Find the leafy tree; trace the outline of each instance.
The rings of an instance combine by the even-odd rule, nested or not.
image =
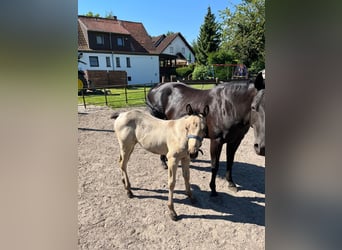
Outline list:
[[[215,15],[211,13],[211,8],[209,7],[206,15],[204,21],[203,25],[200,28],[200,32],[199,36],[197,40],[197,44],[196,48],[197,52],[196,54],[197,62],[202,65],[207,65],[207,60],[209,53],[217,51],[219,47],[220,42],[219,25],[215,20]]]
[[[210,53],[208,56],[208,61],[209,65],[218,64],[229,64],[233,63],[233,56],[231,51],[223,50],[218,50],[220,51]],[[232,74],[232,67],[230,66],[213,66],[214,76],[221,80],[228,80],[231,78]]]
[[[112,11],[107,12],[109,13],[106,12],[105,18],[112,19],[114,19],[114,16]]]
[[[100,17],[100,14],[96,13],[95,15],[93,12],[89,11],[89,12],[85,14],[85,16],[92,17]]]
[[[234,52],[234,56],[239,59],[239,63],[244,63],[250,70],[255,72],[265,68],[265,0],[242,0],[241,4],[235,6],[236,8],[234,13],[227,8],[220,13],[223,20],[222,25],[222,49],[231,50]]]
[[[208,79],[208,78],[210,74],[210,70],[209,66],[201,65],[196,65],[192,74],[192,79],[195,80],[203,80]]]
[[[166,34],[166,36],[168,36],[176,33],[172,31],[168,31]]]

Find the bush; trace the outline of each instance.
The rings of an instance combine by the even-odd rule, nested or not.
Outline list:
[[[197,65],[194,70],[192,76],[192,80],[204,80],[209,78],[210,72],[209,67],[207,66],[201,65]]]
[[[176,68],[176,75],[182,78],[184,78],[188,76],[188,75],[192,73],[193,69],[193,67],[188,66],[184,67]]]

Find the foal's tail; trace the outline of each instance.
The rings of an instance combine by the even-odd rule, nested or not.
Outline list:
[[[118,118],[118,117],[120,114],[120,112],[117,112],[113,113],[110,117],[110,119],[114,119]]]

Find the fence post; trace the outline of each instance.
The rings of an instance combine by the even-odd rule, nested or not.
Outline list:
[[[103,88],[105,99],[106,106],[108,106],[107,96],[107,92],[105,88]]]
[[[144,97],[146,103],[146,84],[144,84]]]
[[[82,91],[82,95],[84,107],[86,110],[86,105],[84,93],[85,92],[85,88],[83,88]]]
[[[128,104],[127,90],[127,86],[125,86],[124,90],[125,88],[125,96],[126,104]]]

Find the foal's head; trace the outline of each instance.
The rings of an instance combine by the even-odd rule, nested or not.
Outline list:
[[[206,123],[205,118],[207,115],[209,111],[209,107],[207,106],[206,105],[202,113],[197,113],[199,114],[194,113],[190,104],[189,103],[186,107],[187,112],[189,116],[187,119],[186,130],[187,130],[188,144],[188,151],[191,157],[195,157],[197,155],[198,151],[202,144],[202,141],[205,135],[206,127]]]

